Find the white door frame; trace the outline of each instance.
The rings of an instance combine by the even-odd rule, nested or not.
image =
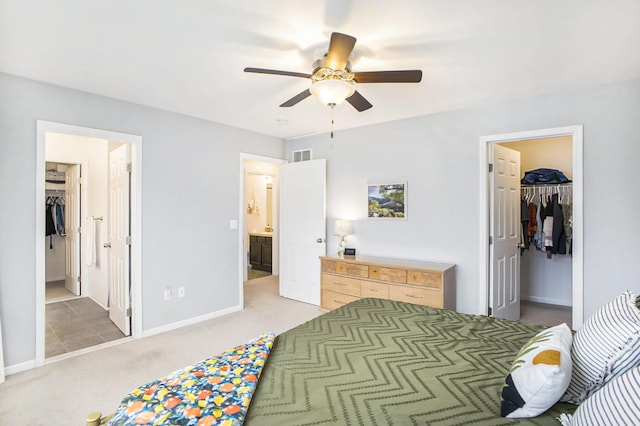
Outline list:
[[[277,158],[245,153],[241,152],[239,160],[239,206],[238,229],[239,251],[239,268],[238,272],[239,282],[239,307],[244,308],[244,273],[247,267],[245,244],[245,222],[246,210],[245,187],[245,169],[244,160],[250,160],[280,165],[287,163],[286,159]],[[273,240],[278,240],[279,227],[279,217],[280,213],[278,209],[274,218],[272,225],[274,230]],[[279,200],[279,184],[275,187],[278,192],[273,191],[274,200]]]
[[[574,125],[563,127],[534,130],[503,134],[490,135],[480,137],[479,156],[479,228],[479,303],[478,312],[483,315],[488,315],[489,267],[489,220],[488,205],[489,201],[488,166],[489,162],[488,153],[490,144],[532,139],[538,139],[559,136],[572,136],[573,192],[573,233],[574,237],[572,244],[572,326],[574,330],[580,327],[584,321],[584,294],[583,249],[584,236],[583,227],[583,125]]]
[[[37,120],[35,194],[36,202],[35,239],[36,243],[35,260],[36,307],[35,314],[36,333],[35,352],[35,367],[42,366],[45,362],[45,293],[46,289],[45,276],[45,225],[43,212],[45,208],[45,155],[46,133],[51,132],[104,139],[126,143],[132,145],[131,204],[131,229],[132,239],[131,270],[132,312],[132,338],[142,338],[142,234],[141,230],[142,218],[142,204],[141,200],[142,190],[142,136],[46,121]]]

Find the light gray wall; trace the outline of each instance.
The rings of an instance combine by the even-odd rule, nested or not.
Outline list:
[[[0,222],[5,225],[0,233],[0,310],[6,366],[15,365],[35,359],[35,215],[36,119],[139,135],[143,137],[142,222],[143,329],[148,330],[238,305],[238,230],[229,230],[229,220],[238,218],[239,152],[245,152],[274,157],[283,156],[283,142],[279,139],[121,101],[0,74]],[[168,302],[163,301],[163,287],[184,285],[187,296]]]
[[[637,165],[640,153],[640,79],[627,82],[427,116],[337,132],[332,142],[327,134],[288,142],[287,151],[312,148],[314,158],[327,158],[327,217],[328,251],[335,251],[338,238],[331,235],[334,219],[352,219],[354,236],[349,237],[347,246],[354,246],[362,254],[452,262],[457,264],[457,309],[463,312],[477,313],[479,292],[478,274],[479,200],[478,188],[480,136],[580,124],[584,124],[584,270],[585,316],[589,315],[606,301],[627,288],[640,292],[638,272],[640,221],[636,218],[640,207],[640,169]],[[366,184],[397,180],[408,181],[408,221],[375,221],[366,219]],[[340,112],[336,110],[336,122],[340,121]]]

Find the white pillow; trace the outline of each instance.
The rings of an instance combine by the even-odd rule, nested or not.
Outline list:
[[[560,417],[561,425],[569,426],[614,425],[618,426],[627,425],[637,425],[640,421],[640,365],[628,371],[624,374],[612,380],[596,392],[580,405],[573,416],[564,414]]]
[[[640,310],[636,304],[637,296],[627,290],[594,313],[576,333],[572,350],[573,372],[571,382],[562,400],[569,403],[579,404],[611,380],[623,374],[631,368],[640,364]]]
[[[553,406],[562,396],[570,383],[572,367],[571,356],[572,334],[569,328],[565,323],[541,331],[522,347],[513,363],[502,392],[501,416],[511,418],[535,417],[543,413]]]

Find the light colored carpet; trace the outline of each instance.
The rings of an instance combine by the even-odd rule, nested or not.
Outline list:
[[[572,308],[570,307],[546,304],[527,301],[521,301],[521,313],[520,322],[538,325],[553,326],[560,324],[565,323],[571,328],[572,324]]]
[[[5,383],[0,386],[0,425],[82,425],[87,414],[96,410],[106,414],[114,411],[122,397],[137,386],[247,341],[266,331],[280,333],[322,314],[318,307],[278,297],[278,276],[270,276],[253,280],[245,284],[245,310],[151,337],[130,341],[116,346],[49,364],[39,368],[8,376]]]

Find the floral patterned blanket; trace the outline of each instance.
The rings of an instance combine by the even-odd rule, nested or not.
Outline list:
[[[238,346],[219,355],[209,358],[139,387],[125,397],[114,415],[109,421],[109,425],[194,425],[199,426],[220,425],[229,426],[242,424],[264,365],[274,343],[275,337],[274,333],[267,333],[243,345]]]

